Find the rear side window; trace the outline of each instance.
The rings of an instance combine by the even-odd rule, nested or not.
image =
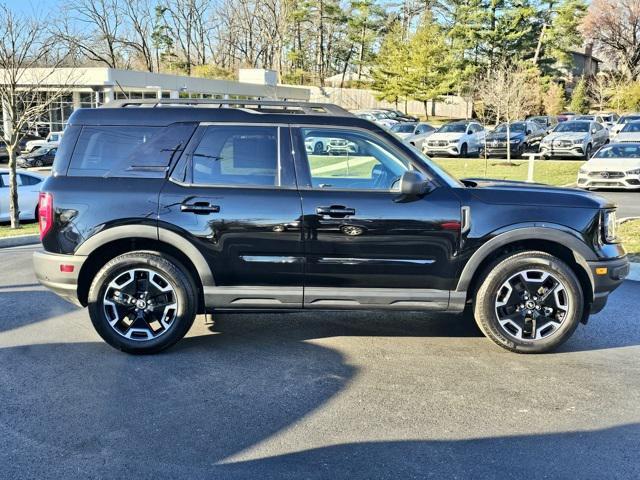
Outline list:
[[[256,126],[208,126],[199,144],[193,152],[192,157],[192,168],[193,184],[206,185],[221,185],[276,186],[278,182],[278,132],[277,127]]]
[[[78,137],[68,170],[69,176],[132,177],[162,177],[173,159],[177,157],[183,150],[196,127],[193,123],[178,123],[166,127],[144,126],[84,126]]]
[[[28,186],[35,185],[41,182],[39,178],[28,175],[22,174],[19,175],[22,185],[24,186]]]

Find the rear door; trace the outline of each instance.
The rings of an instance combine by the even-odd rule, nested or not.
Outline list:
[[[304,258],[300,226],[302,211],[292,164],[289,128],[285,125],[242,125],[223,123],[201,124],[160,195],[159,227],[176,229],[193,242],[204,255],[213,273],[215,286],[205,286],[205,298],[208,305],[221,308],[229,306],[277,308],[302,306],[302,298]]]

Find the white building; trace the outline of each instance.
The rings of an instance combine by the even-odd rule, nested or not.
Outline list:
[[[50,69],[31,69],[22,76],[22,81],[29,84],[29,77],[45,91],[47,86],[52,87],[71,83],[70,93],[64,96],[50,108],[48,118],[43,118],[40,123],[47,124],[50,131],[62,130],[72,112],[77,108],[94,108],[115,99],[170,98],[266,99],[308,101],[310,94],[308,89],[277,84],[277,75],[274,71],[249,69],[240,71],[240,79],[244,81],[217,80],[176,75],[124,70],[100,67],[88,68],[58,68],[52,75]]]

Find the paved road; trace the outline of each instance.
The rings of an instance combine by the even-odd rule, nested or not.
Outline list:
[[[502,351],[481,336],[473,324],[456,316],[403,313],[362,313],[242,315],[222,315],[212,332],[199,322],[182,342],[164,354],[145,357],[127,356],[108,347],[95,334],[84,310],[78,310],[37,285],[30,267],[31,247],[0,251],[0,478],[324,478],[353,479],[390,478],[521,478],[525,473],[528,478],[640,478],[640,283],[626,282],[615,294],[609,307],[578,332],[557,354],[524,357]]]
[[[633,217],[640,217],[640,191],[630,191],[626,192],[614,191],[596,191],[596,193],[605,197],[616,203],[618,206],[618,218]]]

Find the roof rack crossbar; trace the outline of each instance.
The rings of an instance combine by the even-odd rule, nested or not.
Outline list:
[[[264,113],[277,113],[279,111],[263,107],[284,107],[283,113],[292,113],[285,110],[298,110],[305,114],[316,115],[353,116],[350,112],[336,104],[293,101],[263,100],[212,99],[197,99],[181,98],[179,99],[136,99],[114,100],[104,104],[101,108],[121,108],[141,106],[152,107],[158,107],[163,105],[174,106],[210,106],[220,108],[238,107],[256,111],[267,110],[269,111]]]

